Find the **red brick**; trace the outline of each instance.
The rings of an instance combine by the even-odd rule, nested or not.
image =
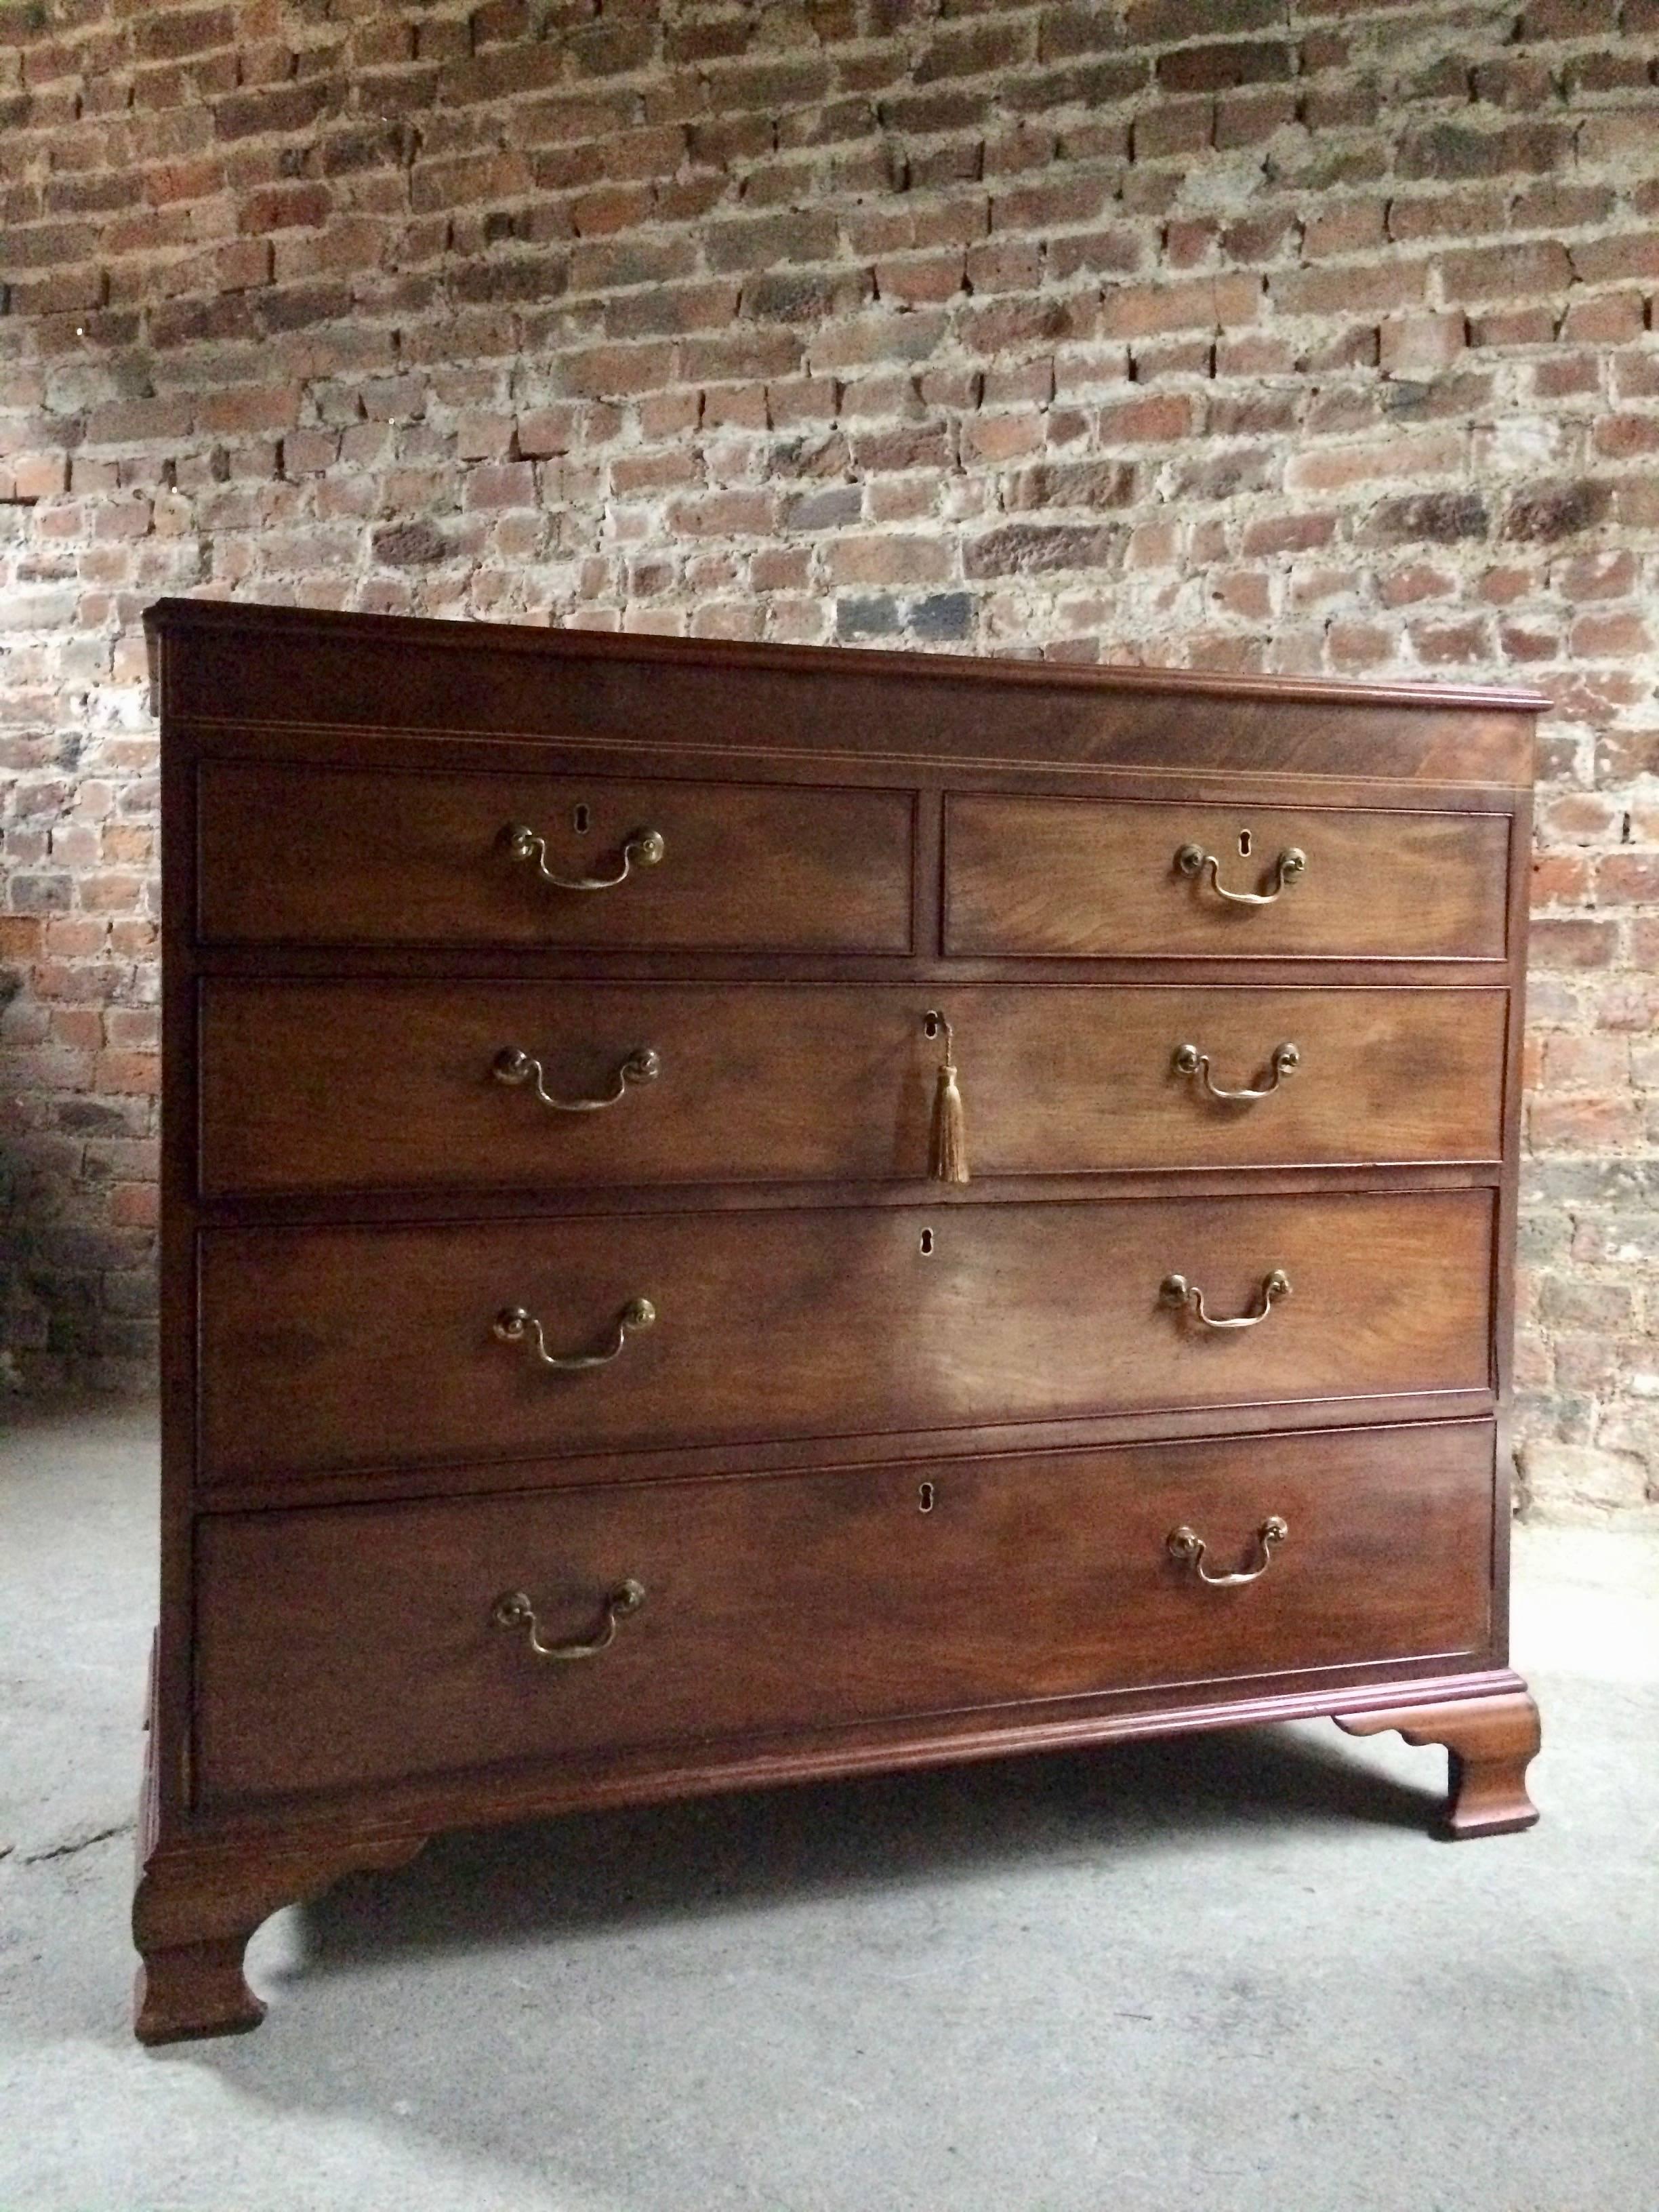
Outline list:
[[[1373,251],[1384,245],[1384,203],[1376,199],[1336,201],[1328,210],[1317,213],[1304,225],[1302,244],[1304,258],[1311,260]]]
[[[1218,150],[1262,144],[1294,121],[1297,105],[1296,91],[1287,84],[1262,89],[1223,92],[1217,97],[1213,140]]]
[[[1127,442],[1170,442],[1190,435],[1194,425],[1195,403],[1189,395],[1172,393],[1147,396],[1110,404],[1101,410],[1097,433],[1100,444],[1106,447]]]
[[[1584,283],[1616,283],[1631,279],[1649,282],[1659,277],[1659,230],[1625,233],[1573,244],[1570,257],[1575,276]]]
[[[1159,84],[1174,93],[1211,91],[1291,76],[1295,61],[1290,46],[1278,40],[1223,42],[1186,46],[1160,56],[1156,68]]]
[[[1601,1152],[1634,1146],[1642,1137],[1642,1119],[1637,1102],[1631,1097],[1534,1097],[1528,1109],[1528,1130],[1532,1146],[1540,1152]]]
[[[1270,273],[1267,283],[1276,314],[1331,318],[1350,314],[1377,318],[1391,311],[1413,307],[1425,300],[1429,264],[1395,258],[1389,261]]]
[[[560,381],[571,395],[593,397],[630,394],[659,389],[672,380],[674,355],[669,345],[604,346],[568,355],[559,365]]]
[[[1044,426],[1038,415],[1029,413],[980,416],[963,427],[964,447],[972,457],[994,465],[1018,458],[1041,448],[1044,441]]]
[[[1469,317],[1470,343],[1478,349],[1505,346],[1537,347],[1553,343],[1558,325],[1554,309],[1546,307],[1533,307],[1516,309],[1487,310]]]
[[[1151,109],[1136,118],[1132,127],[1132,151],[1136,162],[1165,160],[1176,155],[1203,152],[1211,145],[1214,127],[1214,106],[1212,100],[1179,101]]]
[[[829,576],[835,586],[933,583],[947,580],[952,571],[948,545],[936,538],[874,536],[841,538],[831,544],[828,557]]]
[[[1522,15],[1519,27],[1519,36],[1528,41],[1610,35],[1618,28],[1619,0],[1532,0]]]
[[[0,501],[32,502],[53,497],[68,489],[68,457],[63,453],[19,453],[0,460]]]
[[[1533,963],[1541,969],[1601,969],[1611,967],[1618,946],[1614,924],[1584,917],[1552,921],[1534,921],[1531,932],[1530,955]]]
[[[1460,306],[1492,301],[1521,299],[1565,292],[1577,273],[1566,246],[1552,239],[1447,254],[1441,263],[1441,276],[1447,297]]]
[[[1617,853],[1603,856],[1596,864],[1595,874],[1596,896],[1603,906],[1659,903],[1659,854]]]
[[[0,479],[36,575],[13,584],[0,767],[19,912],[0,914],[0,954],[24,980],[6,1026],[122,1133],[75,1138],[88,1171],[51,1170],[66,1218],[147,1249],[154,1224],[155,761],[149,733],[123,734],[146,673],[135,613],[156,591],[179,587],[705,635],[823,639],[840,605],[896,643],[961,642],[964,614],[1024,653],[1315,672],[1516,667],[1556,702],[1541,735],[1533,1145],[1579,1175],[1658,1140],[1659,810],[1638,795],[1659,769],[1647,563],[1655,530],[1659,181],[1648,113],[1659,0],[1534,0],[1509,46],[1474,46],[1415,0],[1308,1],[1291,42],[1281,0],[1198,11],[1171,0],[899,10],[894,0],[806,0],[795,10],[580,8],[535,39],[531,0],[373,20],[294,46],[274,0],[70,0],[0,89],[0,222],[12,251],[0,387]],[[1528,1293],[1522,1372],[1584,1424],[1626,1370],[1635,1322],[1593,1209],[1540,1259]],[[1273,148],[1274,167],[1236,209],[1198,197],[1205,155]],[[111,1313],[146,1318],[154,1286],[124,1257]],[[49,766],[67,713],[97,747],[82,772]],[[33,1092],[23,1108],[61,1146],[50,1099]]]
[[[1595,425],[1592,441],[1596,452],[1616,459],[1631,459],[1659,451],[1659,415],[1620,414],[1602,416]]]
[[[1184,328],[1232,329],[1255,318],[1260,309],[1262,291],[1253,276],[1235,275],[1160,285],[1127,284],[1109,288],[1102,304],[1100,328],[1109,337],[1136,337]]]
[[[243,433],[286,430],[295,425],[301,396],[297,386],[270,388],[239,386],[204,394],[198,404],[198,419],[203,429],[216,433]]]
[[[1305,447],[1291,455],[1285,468],[1285,483],[1289,489],[1328,491],[1376,479],[1407,479],[1452,471],[1459,465],[1462,453],[1461,433],[1449,429],[1399,434],[1380,443],[1352,446]]]
[[[232,10],[223,7],[183,12],[159,10],[139,19],[135,33],[135,51],[145,59],[176,59],[234,44],[236,34]]]

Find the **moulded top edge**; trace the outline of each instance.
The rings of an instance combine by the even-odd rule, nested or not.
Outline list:
[[[315,632],[465,651],[475,647],[602,662],[646,662],[847,675],[854,666],[878,675],[1064,690],[1147,692],[1217,697],[1539,714],[1553,703],[1540,694],[1476,685],[1300,677],[1231,675],[1209,671],[1066,664],[957,654],[680,638],[462,620],[307,609],[244,602],[167,597],[153,603],[143,614],[150,635],[182,630]]]

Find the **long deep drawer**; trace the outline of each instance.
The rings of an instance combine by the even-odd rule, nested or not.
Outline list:
[[[1147,1409],[1487,1389],[1493,1194],[1476,1189],[1431,1194],[591,1216],[447,1226],[216,1230],[201,1237],[201,1419],[204,1480],[404,1464],[968,1426]],[[542,1364],[548,1356],[602,1362],[570,1372]]]
[[[913,796],[902,792],[526,775],[375,772],[276,763],[207,761],[200,768],[198,933],[205,942],[556,945],[617,951],[649,948],[900,953],[910,949]]]
[[[1012,796],[954,795],[946,803],[945,951],[959,955],[1411,957],[1502,957],[1505,948],[1509,817],[1498,815],[1115,802]]]
[[[1505,997],[1498,991],[999,986],[953,988],[519,983],[485,977],[443,982],[209,981],[202,1000],[202,1187],[210,1193],[437,1186],[484,1188],[924,1176],[930,1109],[939,1047],[923,1029],[935,1000],[952,1020],[974,1173],[1034,1175],[1135,1168],[1493,1160],[1500,1155]]]
[[[1493,1433],[1480,1422],[1043,1455],[758,1480],[674,1483],[488,1499],[214,1517],[198,1524],[199,1773],[210,1803],[400,1779],[507,1761],[713,1742],[746,1734],[1066,1698],[1122,1689],[1479,1651],[1489,1633]],[[531,1639],[588,1647],[588,1657],[538,1657]],[[1252,1582],[1218,1588],[1199,1578],[1256,1569]]]

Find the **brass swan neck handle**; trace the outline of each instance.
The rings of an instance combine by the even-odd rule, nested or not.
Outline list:
[[[1273,902],[1306,872],[1308,862],[1307,854],[1299,848],[1285,848],[1279,853],[1271,877],[1272,888],[1264,893],[1227,890],[1219,880],[1219,860],[1195,842],[1183,844],[1175,854],[1175,866],[1183,875],[1200,881],[1207,870],[1212,889],[1219,898],[1233,905],[1256,908]]]
[[[592,1353],[556,1354],[548,1351],[542,1322],[522,1307],[503,1308],[492,1324],[492,1334],[500,1341],[512,1346],[528,1344],[532,1358],[542,1365],[562,1371],[580,1371],[606,1364],[618,1358],[626,1346],[630,1331],[642,1331],[655,1324],[657,1310],[649,1298],[635,1297],[623,1307],[614,1323],[612,1340],[605,1350]]]
[[[1210,1057],[1193,1043],[1183,1043],[1176,1048],[1172,1065],[1176,1074],[1195,1079],[1195,1086],[1201,1095],[1219,1103],[1253,1103],[1271,1096],[1301,1066],[1301,1051],[1292,1042],[1276,1046],[1270,1058],[1271,1080],[1259,1087],[1224,1088],[1213,1083]]]
[[[1178,1310],[1189,1309],[1199,1323],[1212,1331],[1230,1331],[1255,1327],[1267,1317],[1276,1300],[1291,1295],[1291,1283],[1284,1270],[1276,1267],[1261,1279],[1256,1310],[1234,1318],[1217,1318],[1206,1310],[1203,1290],[1177,1273],[1164,1277],[1158,1293],[1161,1304]]]
[[[552,887],[569,891],[592,892],[615,888],[627,880],[634,869],[657,866],[665,856],[665,842],[660,832],[646,827],[631,831],[623,842],[620,869],[608,876],[564,877],[548,868],[546,840],[525,825],[509,825],[503,835],[514,858],[526,864],[533,861],[538,879]]]
[[[1172,1559],[1189,1565],[1198,1579],[1212,1588],[1232,1587],[1254,1582],[1265,1573],[1272,1562],[1274,1547],[1289,1538],[1288,1523],[1275,1514],[1264,1520],[1255,1534],[1260,1559],[1253,1568],[1224,1574],[1212,1574],[1204,1565],[1207,1544],[1191,1527],[1183,1524],[1171,1531],[1166,1540],[1166,1549]]]
[[[621,1061],[614,1072],[611,1088],[605,1093],[587,1097],[566,1098],[556,1096],[546,1090],[543,1061],[516,1047],[508,1045],[495,1054],[491,1071],[495,1081],[509,1087],[530,1086],[533,1096],[545,1107],[562,1113],[586,1113],[601,1110],[621,1101],[629,1086],[656,1081],[662,1070],[661,1056],[651,1047],[641,1047]]]
[[[556,1662],[573,1662],[597,1657],[614,1643],[620,1621],[640,1610],[647,1595],[644,1585],[630,1576],[611,1589],[603,1599],[603,1622],[598,1632],[589,1639],[574,1639],[550,1644],[543,1640],[533,1604],[528,1594],[521,1590],[505,1593],[495,1602],[490,1616],[492,1626],[505,1631],[526,1630],[528,1648],[538,1658]]]

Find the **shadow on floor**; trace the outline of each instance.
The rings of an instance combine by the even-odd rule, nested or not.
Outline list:
[[[613,1934],[684,1917],[945,1880],[1043,1862],[1071,1863],[1163,1844],[1198,1831],[1359,1823],[1427,1830],[1443,1800],[1438,1787],[1410,1788],[1308,1735],[1255,1729],[1122,1744],[1104,1750],[721,1796],[441,1836],[396,1877],[349,1877],[305,1910],[307,1972],[568,1930]]]

